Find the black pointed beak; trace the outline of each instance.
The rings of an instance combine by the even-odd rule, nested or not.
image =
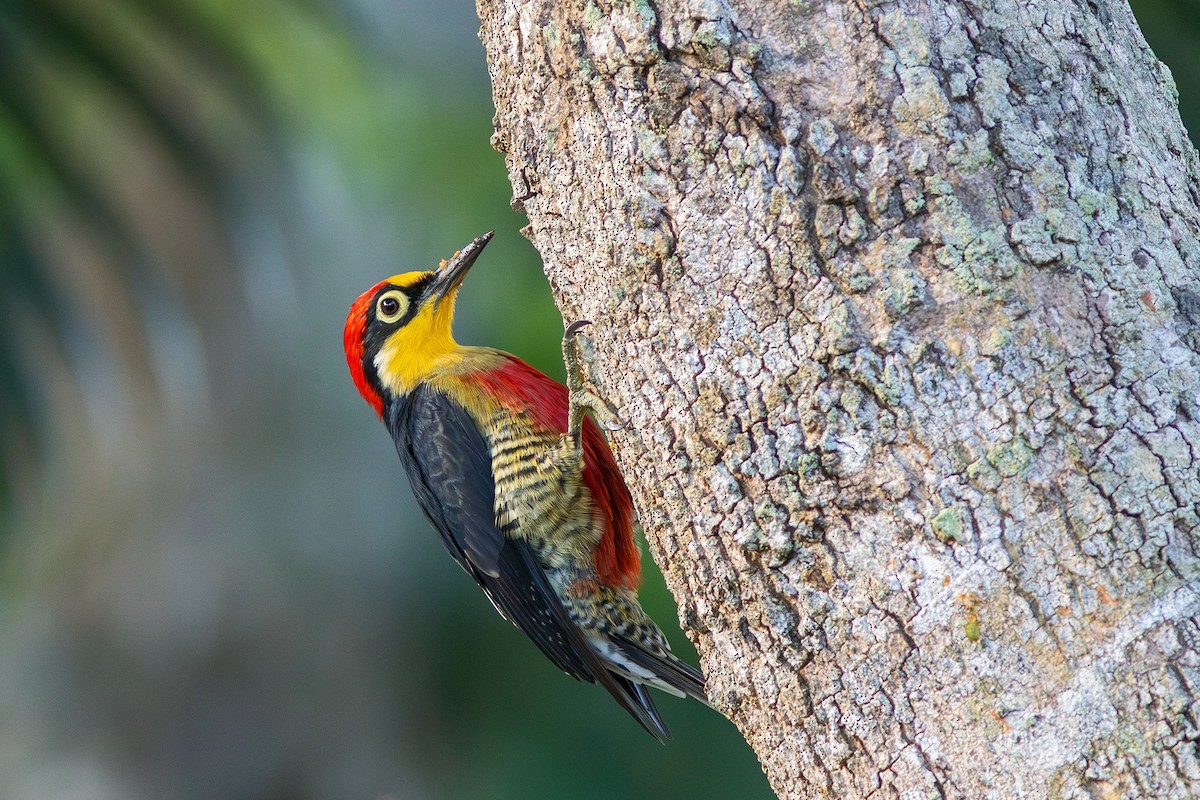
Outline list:
[[[439,302],[460,285],[469,270],[484,248],[494,235],[494,231],[490,231],[473,240],[442,265],[434,276],[428,290],[429,296]]]

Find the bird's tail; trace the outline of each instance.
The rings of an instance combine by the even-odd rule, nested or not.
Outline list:
[[[700,671],[665,651],[655,652],[642,647],[631,640],[618,635],[610,637],[610,641],[629,664],[627,676],[636,682],[655,687],[681,697],[689,696],[710,706],[705,690],[704,679]]]
[[[611,636],[607,640],[603,659],[609,669],[609,677],[619,685],[622,690],[617,698],[626,709],[649,732],[664,743],[671,738],[669,730],[658,711],[647,687],[653,687],[681,697],[690,696],[708,705],[702,673],[665,651],[656,652],[648,650],[623,637]]]
[[[671,733],[656,706],[646,687],[616,672],[610,672],[610,676],[623,690],[623,696],[618,696],[614,693],[621,705],[641,724],[644,729],[665,745],[671,738]]]

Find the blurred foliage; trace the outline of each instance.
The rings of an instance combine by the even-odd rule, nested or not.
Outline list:
[[[463,290],[457,328],[462,340],[501,346],[558,375],[560,321],[532,249],[516,232],[502,158],[489,149],[491,102],[472,7],[426,0],[3,0],[0,4],[0,371],[0,662],[0,798],[501,798],[768,797],[754,757],[730,724],[698,703],[661,699],[677,740],[665,749],[652,742],[602,692],[563,677],[493,610],[444,553],[414,506],[386,434],[351,388],[340,354],[340,325],[351,298],[383,276],[435,262],[486,229],[500,231]],[[1138,0],[1133,5],[1155,50],[1174,69],[1186,123],[1198,130],[1200,11],[1195,0]],[[682,652],[695,656],[673,625],[671,600],[648,558],[644,603]]]
[[[350,299],[383,276],[437,261],[485,229],[500,231],[462,293],[457,329],[462,339],[504,346],[556,375],[561,325],[531,246],[517,235],[502,158],[489,148],[491,105],[473,8],[414,2],[266,0],[6,0],[0,7],[0,309],[8,324],[0,344],[0,497],[15,498],[0,544],[0,798],[25,798],[632,797],[676,793],[769,796],[754,757],[729,723],[699,704],[662,700],[678,740],[660,748],[597,689],[577,684],[553,669],[452,564],[415,508],[386,433],[352,390],[340,351],[340,326]],[[685,653],[668,593],[648,560],[645,602]]]

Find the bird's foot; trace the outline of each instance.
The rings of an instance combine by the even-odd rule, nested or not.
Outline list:
[[[568,434],[576,452],[582,453],[582,425],[585,412],[590,411],[601,427],[610,432],[620,430],[627,424],[621,420],[612,404],[591,389],[585,387],[582,366],[584,362],[591,363],[591,357],[582,351],[579,334],[583,327],[592,324],[587,320],[578,320],[566,328],[562,342],[562,347],[569,399]]]

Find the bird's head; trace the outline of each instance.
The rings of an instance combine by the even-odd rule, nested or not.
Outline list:
[[[457,291],[467,272],[494,234],[489,232],[474,240],[434,271],[402,273],[381,282],[359,296],[351,306],[344,330],[344,345],[348,366],[358,390],[379,415],[383,414],[385,396],[405,395],[435,370],[440,360],[457,349],[451,330]]]

